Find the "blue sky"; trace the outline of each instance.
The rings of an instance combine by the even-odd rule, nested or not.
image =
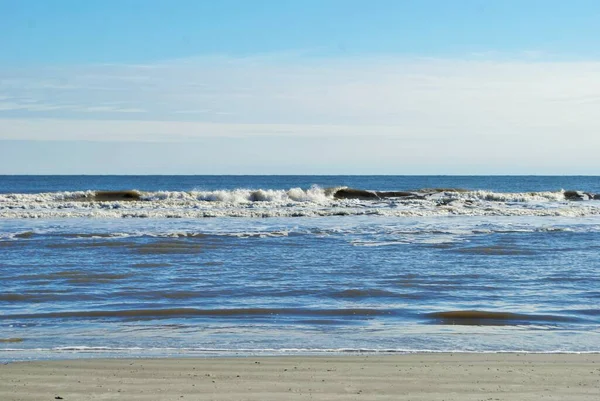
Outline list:
[[[600,3],[596,1],[509,0],[499,1],[368,1],[342,0],[168,1],[148,0],[92,1],[0,0],[0,173],[119,173],[218,174],[222,173],[475,174],[600,174],[593,149],[600,149],[598,113],[600,109]],[[355,163],[348,154],[360,154],[364,164]],[[123,153],[143,162],[124,161]]]
[[[313,51],[323,56],[342,55],[394,54],[436,56],[461,56],[474,52],[519,52],[529,50],[582,57],[597,56],[597,39],[600,35],[600,5],[597,1],[525,0],[470,0],[466,1],[432,0],[295,0],[231,0],[209,1],[187,0],[93,0],[89,1],[71,0],[2,0],[1,4],[0,23],[3,33],[0,37],[0,61],[11,64],[34,63],[135,63],[213,54],[244,55],[301,50]]]

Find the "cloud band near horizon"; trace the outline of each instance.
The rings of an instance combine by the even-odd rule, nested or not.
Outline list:
[[[525,57],[518,59],[427,59],[392,57],[346,58],[308,58],[291,54],[241,58],[227,57],[192,58],[144,65],[94,65],[39,67],[17,70],[3,69],[0,84],[0,141],[43,141],[155,143],[212,143],[212,149],[226,158],[227,150],[216,145],[228,138],[260,143],[276,142],[273,153],[302,142],[360,142],[360,154],[372,155],[371,166],[376,165],[382,150],[376,143],[381,142],[427,156],[411,161],[409,172],[431,171],[431,155],[440,173],[457,165],[440,160],[450,149],[461,158],[460,172],[474,172],[487,164],[478,155],[495,155],[486,170],[513,171],[516,164],[526,173],[536,171],[537,166],[546,166],[548,159],[571,152],[561,163],[574,164],[595,156],[591,150],[600,148],[600,121],[597,117],[600,104],[600,62],[542,60]],[[267,160],[261,169],[277,173],[279,160]],[[241,153],[239,169],[253,164]],[[0,171],[12,171],[4,162],[0,162]],[[589,174],[597,170],[591,165],[582,169]],[[394,170],[394,165],[388,163],[381,171]],[[47,170],[51,171],[51,164],[41,162]],[[398,161],[396,168],[403,170],[402,161]],[[350,161],[345,167],[355,171]]]

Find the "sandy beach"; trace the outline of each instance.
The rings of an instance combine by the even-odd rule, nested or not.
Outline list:
[[[5,401],[28,400],[38,401],[59,399],[70,400],[277,400],[293,399],[324,400],[533,400],[547,399],[568,400],[600,400],[600,354],[456,354],[416,354],[385,356],[192,358],[166,359],[103,359],[18,362],[0,366],[0,399]]]

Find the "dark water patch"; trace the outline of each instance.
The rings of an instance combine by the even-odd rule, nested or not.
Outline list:
[[[0,296],[0,302],[13,302],[24,301],[28,301],[32,300],[33,296],[29,294],[15,293],[1,293]]]
[[[132,288],[112,294],[117,297],[130,298],[137,298],[153,300],[164,299],[189,299],[212,298],[216,298],[220,296],[233,296],[237,294],[232,290],[210,290],[188,291],[180,291],[174,290],[168,291],[146,291],[133,288]],[[251,294],[245,293],[244,297]]]
[[[564,316],[552,315],[535,315],[506,312],[498,312],[471,310],[460,310],[456,311],[430,313],[425,315],[432,323],[450,325],[495,325],[499,326],[506,325],[526,325],[534,323],[549,323],[572,322],[577,321],[577,319]]]
[[[19,343],[24,341],[24,339],[22,338],[0,338],[0,343]]]
[[[223,266],[225,263],[221,261],[208,261],[210,262],[205,262],[200,265],[203,266],[208,267],[215,266]]]
[[[250,317],[282,317],[305,316],[354,317],[364,318],[380,316],[392,316],[397,313],[392,310],[354,308],[350,309],[311,309],[289,308],[250,308],[216,309],[174,308],[168,309],[148,309],[126,310],[103,310],[71,311],[38,313],[10,314],[0,315],[0,320],[13,319],[39,319],[82,318],[161,318],[184,317]]]
[[[400,297],[403,295],[395,292],[385,290],[377,289],[346,289],[348,290],[339,291],[331,293],[330,296],[334,298],[350,298],[348,299],[357,298],[362,298],[385,297]]]
[[[500,256],[521,255],[533,255],[537,253],[527,249],[520,248],[496,245],[491,245],[489,246],[481,246],[469,247],[454,249],[453,251],[457,253],[465,254],[480,255],[496,255]]]
[[[104,247],[117,248],[129,248],[133,247],[137,245],[137,243],[133,241],[124,241],[116,239],[112,241],[108,241],[104,240],[100,241],[93,240],[93,241],[78,242],[56,243],[50,243],[46,245],[47,248],[54,249],[65,249],[88,248],[100,248]]]
[[[117,280],[125,279],[132,276],[132,273],[96,273],[80,270],[76,270],[72,271],[64,271],[41,274],[30,275],[26,275],[15,277],[18,279],[47,281],[49,284],[57,280],[63,280],[69,283],[75,284],[88,283],[102,283],[111,282]]]
[[[10,240],[0,240],[0,249],[4,248],[4,249],[8,248],[12,248],[27,247],[29,241],[20,241],[12,239],[8,239]]]
[[[0,302],[6,302],[14,304],[23,302],[24,303],[40,303],[45,302],[68,301],[78,302],[83,301],[104,300],[105,296],[97,294],[84,294],[77,292],[52,292],[36,291],[38,292],[14,293],[8,293],[0,294]]]
[[[385,285],[401,287],[406,288],[425,289],[429,290],[433,287],[447,288],[452,287],[458,287],[462,288],[474,285],[473,280],[477,280],[467,275],[465,276],[460,275],[456,276],[420,276],[404,275],[406,276],[391,277],[381,280],[381,283]]]
[[[83,276],[88,277],[93,277],[99,279],[105,279],[109,280],[126,278],[132,275],[131,274],[121,273],[92,273],[84,271],[64,271],[48,274],[48,277],[73,278],[78,278]]]
[[[299,289],[293,288],[281,288],[273,287],[270,283],[271,280],[277,280],[274,276],[273,278],[266,278],[261,281],[263,282],[267,282],[267,285],[256,285],[243,287],[243,290],[221,290],[221,293],[233,298],[260,297],[282,298],[319,296],[327,293],[318,289],[300,288]]]
[[[553,282],[560,282],[558,283],[567,282],[581,282],[588,283],[594,279],[587,277],[570,276],[562,274],[557,274],[559,275],[547,276],[542,278],[542,281]]]
[[[149,262],[143,263],[145,262],[139,262],[141,263],[136,263],[131,265],[131,267],[136,268],[164,268],[169,267],[172,265],[168,263],[155,263]]]
[[[345,320],[331,319],[304,319],[300,320],[297,320],[293,323],[309,325],[320,325],[327,326],[338,325],[336,326],[347,325],[352,324],[353,322]]]
[[[173,240],[171,241],[158,241],[146,244],[137,245],[132,248],[133,252],[142,255],[155,255],[178,254],[191,254],[203,252],[206,244],[195,242]]]
[[[111,275],[108,274],[104,275],[96,275],[82,276],[70,278],[66,280],[68,282],[72,284],[84,284],[103,283],[107,283],[127,278],[130,275],[117,274]]]

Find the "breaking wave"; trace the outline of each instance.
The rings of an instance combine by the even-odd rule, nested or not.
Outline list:
[[[340,215],[431,216],[457,215],[490,216],[588,216],[600,214],[600,195],[577,191],[559,191],[506,193],[481,190],[447,189],[443,188],[408,191],[375,191],[340,187],[324,188],[313,186],[307,189],[291,188],[287,190],[271,189],[244,189],[201,191],[164,191],[146,192],[138,190],[53,192],[30,194],[14,193],[0,194],[0,218],[59,218],[82,217],[117,218],[145,218],[263,217],[335,216]]]

